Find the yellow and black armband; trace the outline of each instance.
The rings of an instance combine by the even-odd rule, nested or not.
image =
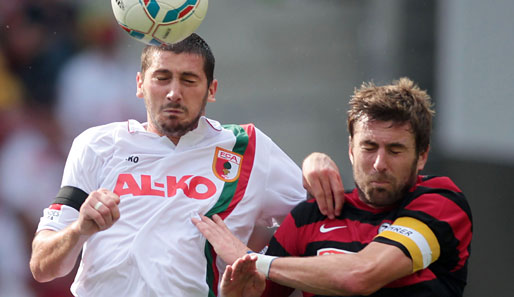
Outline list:
[[[421,221],[411,217],[402,217],[395,220],[393,224],[377,235],[373,240],[376,241],[397,246],[413,260],[413,272],[423,269],[427,267],[438,259],[440,255],[440,245],[434,233],[426,224]]]

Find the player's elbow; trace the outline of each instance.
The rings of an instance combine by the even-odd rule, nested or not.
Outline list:
[[[44,259],[40,259],[33,255],[30,260],[29,266],[34,279],[40,283],[48,282],[60,277],[64,276],[68,273],[64,271],[59,271],[52,268],[46,265]]]
[[[30,269],[34,279],[38,282],[42,283],[50,281],[54,279],[47,273],[45,273],[44,268],[43,270],[40,261],[39,261],[33,258],[31,258],[30,263]]]
[[[42,283],[48,282],[54,279],[43,274],[33,271],[32,273],[33,277],[37,282]]]

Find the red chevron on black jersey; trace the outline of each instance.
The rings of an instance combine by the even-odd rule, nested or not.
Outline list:
[[[267,254],[277,256],[312,256],[330,253],[357,253],[371,242],[375,241],[396,246],[412,259],[412,252],[399,240],[385,232],[399,218],[415,221],[429,228],[437,240],[440,256],[426,264],[426,268],[421,268],[410,275],[393,282],[370,296],[462,296],[467,277],[467,265],[470,252],[470,245],[472,233],[472,218],[470,209],[465,197],[459,188],[448,177],[419,176],[416,184],[398,206],[379,210],[370,207],[359,199],[357,189],[345,194],[346,200],[341,215],[334,220],[330,220],[320,213],[317,203],[313,200],[303,202],[293,209],[277,231],[270,243]],[[269,282],[264,296],[287,296],[293,290]],[[315,295],[303,292],[305,297]]]

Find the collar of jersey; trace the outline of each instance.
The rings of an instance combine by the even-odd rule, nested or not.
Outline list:
[[[209,134],[213,132],[218,132],[222,130],[221,124],[214,120],[208,118],[204,116],[202,116],[199,121],[198,127],[182,136],[182,138],[186,137],[191,134],[191,136]],[[128,122],[128,129],[129,133],[147,133],[154,134],[146,130],[147,122],[141,123],[138,121],[131,118]]]

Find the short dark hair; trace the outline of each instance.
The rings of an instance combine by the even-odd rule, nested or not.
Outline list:
[[[181,41],[173,44],[151,45],[147,45],[143,50],[141,56],[141,72],[144,76],[145,71],[150,67],[152,54],[158,51],[170,51],[177,54],[184,53],[190,53],[202,56],[204,61],[204,69],[207,79],[208,87],[214,79],[215,58],[208,44],[198,34],[194,33]]]
[[[435,112],[432,108],[433,105],[429,96],[426,91],[422,90],[412,81],[405,77],[395,81],[391,85],[377,86],[371,82],[362,84],[360,88],[355,90],[350,102],[350,109],[348,112],[348,129],[351,137],[353,137],[355,123],[365,117],[371,120],[388,121],[392,121],[397,124],[410,123],[412,131],[415,137],[417,153],[422,153],[428,150],[430,143],[430,138],[432,123],[432,119]]]

